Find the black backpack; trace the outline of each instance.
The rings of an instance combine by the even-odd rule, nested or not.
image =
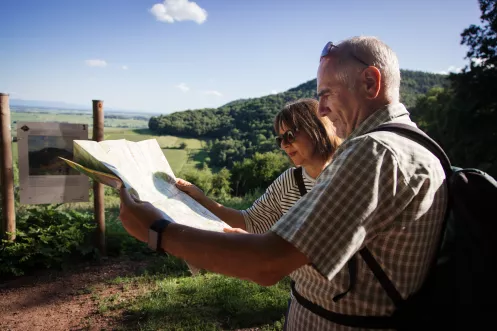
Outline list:
[[[356,327],[375,329],[418,330],[497,330],[497,212],[497,181],[479,169],[454,167],[441,147],[420,129],[409,125],[397,123],[382,124],[369,132],[388,131],[405,136],[421,144],[438,157],[445,171],[449,194],[449,204],[443,224],[443,229],[438,250],[427,277],[420,290],[406,299],[403,299],[380,265],[366,247],[358,252],[372,271],[397,308],[392,316],[356,316],[336,314],[312,303],[297,293],[292,283],[292,289],[298,301],[313,312],[336,323]],[[341,295],[334,298],[336,302],[348,292],[354,289],[356,267],[353,258],[349,262],[350,283],[349,289]]]

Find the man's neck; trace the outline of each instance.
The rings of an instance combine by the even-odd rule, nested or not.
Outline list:
[[[393,101],[385,97],[386,98],[379,98],[372,100],[362,105],[356,113],[356,117],[353,119],[351,127],[347,133],[347,138],[355,130],[369,117],[377,111],[385,107],[390,104],[399,101]]]

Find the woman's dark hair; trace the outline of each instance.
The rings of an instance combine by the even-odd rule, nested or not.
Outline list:
[[[310,98],[303,98],[287,104],[276,116],[274,120],[274,128],[277,135],[283,125],[287,128],[305,132],[311,139],[315,148],[313,152],[321,156],[326,162],[331,158],[339,144],[340,140],[334,133],[333,127],[331,122],[328,118],[318,117],[318,101]]]

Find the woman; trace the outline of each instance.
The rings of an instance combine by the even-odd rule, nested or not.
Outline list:
[[[236,210],[222,205],[207,197],[204,192],[194,185],[182,179],[178,179],[176,186],[189,195],[234,229],[225,229],[226,232],[246,232],[259,234],[267,232],[295,203],[301,196],[301,190],[295,176],[297,174],[303,181],[306,191],[311,190],[315,183],[317,177],[330,162],[333,154],[339,144],[339,139],[335,134],[334,126],[328,117],[318,117],[318,102],[313,99],[300,99],[286,105],[276,116],[274,122],[274,129],[279,134],[276,138],[278,146],[283,149],[294,164],[299,168],[292,167],[284,172],[270,185],[262,196],[255,201],[251,207],[245,210]]]

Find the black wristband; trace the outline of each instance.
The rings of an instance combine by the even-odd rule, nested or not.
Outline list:
[[[162,247],[162,235],[167,226],[172,223],[172,221],[165,219],[160,219],[158,220],[157,220],[150,226],[149,231],[149,247],[153,249],[158,252],[163,253],[165,252]]]

